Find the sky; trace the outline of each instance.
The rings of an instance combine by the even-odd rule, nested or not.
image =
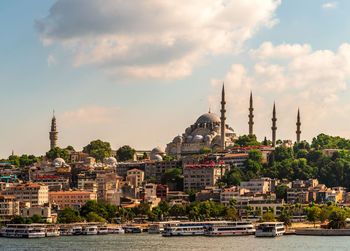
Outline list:
[[[113,150],[126,144],[140,150],[146,150],[158,146],[164,148],[175,136],[179,135],[201,115],[210,109],[218,114],[221,88],[225,82],[227,106],[227,122],[239,136],[248,133],[248,112],[249,92],[253,91],[255,120],[254,131],[259,140],[271,137],[271,119],[273,102],[276,102],[277,118],[277,138],[295,140],[297,108],[301,108],[302,138],[309,141],[320,133],[350,138],[350,93],[348,89],[350,78],[350,26],[350,1],[307,0],[180,0],[174,1],[152,0],[39,0],[35,1],[14,0],[0,2],[0,159],[9,156],[13,150],[17,155],[26,154],[42,155],[49,150],[49,133],[52,114],[55,109],[59,134],[58,146],[64,147],[71,145],[80,150],[92,140],[99,139],[110,142]]]

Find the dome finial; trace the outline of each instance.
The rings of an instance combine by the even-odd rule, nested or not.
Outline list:
[[[208,113],[211,113],[211,107],[209,105],[209,109]]]

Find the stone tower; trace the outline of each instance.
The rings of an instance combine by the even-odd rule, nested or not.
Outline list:
[[[296,136],[297,140],[295,141],[298,143],[300,143],[301,129],[300,113],[299,109],[298,107],[297,120],[296,127],[297,125]]]
[[[225,135],[226,119],[225,114],[226,116],[225,103],[226,105],[225,97],[224,82],[223,84],[222,91],[221,108],[220,113],[221,111],[221,118],[220,116],[221,124],[221,148],[224,150],[226,146],[225,141]]]
[[[249,126],[249,135],[253,135],[254,134],[253,131],[253,124],[254,126],[253,117],[254,119],[253,110],[254,112],[253,103],[252,92],[250,92],[250,96],[249,111],[249,116],[248,114],[249,120],[248,124]]]
[[[272,125],[271,130],[272,128],[272,147],[275,147],[276,145],[276,132],[277,128],[276,123],[277,120],[276,115],[275,103],[274,102],[273,110]]]
[[[51,131],[49,132],[50,146],[50,150],[57,146],[58,134],[57,130],[56,129],[56,119],[54,113],[52,118],[51,125]]]

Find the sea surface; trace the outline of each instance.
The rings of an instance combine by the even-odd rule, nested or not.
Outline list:
[[[293,235],[274,238],[257,238],[253,236],[231,237],[164,237],[158,235],[143,233],[141,234],[104,235],[86,236],[67,236],[37,239],[22,239],[0,238],[0,249],[3,250],[100,250],[164,250],[168,251],[173,250],[179,251],[186,250],[240,250],[245,251],[276,250],[280,251],[289,250],[350,250],[350,236],[338,236],[334,237],[330,236],[325,237],[315,236],[299,236]]]

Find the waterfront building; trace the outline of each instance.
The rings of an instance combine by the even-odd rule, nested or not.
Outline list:
[[[119,187],[119,183],[122,179],[122,177],[121,177],[115,173],[106,173],[100,174],[99,172],[96,176],[97,188],[97,200],[100,202],[107,202],[107,191],[110,190],[114,190],[118,188]]]
[[[9,186],[6,190],[2,192],[2,195],[7,196],[14,196],[18,202],[29,202],[31,206],[39,206],[44,205],[44,204],[49,202],[48,190],[48,186],[39,184],[29,183],[24,183],[26,184],[21,184]]]
[[[7,222],[11,220],[14,216],[19,215],[19,203],[20,202],[16,201],[16,197],[12,196],[7,196],[1,195],[0,198],[0,221],[3,222]]]
[[[159,160],[161,161],[150,161],[145,163],[145,178],[146,180],[152,178],[154,178],[156,183],[161,183],[161,178],[164,173],[170,169],[179,168],[181,167],[181,161],[174,160],[170,161],[165,161]]]
[[[53,204],[57,205],[59,210],[61,210],[65,208],[66,207],[70,207],[76,209],[80,209],[81,206],[85,204],[88,200],[97,200],[97,196],[95,192],[87,191],[51,191],[53,192],[49,192],[49,200],[51,204]]]
[[[218,180],[220,178],[224,175],[225,171],[230,167],[224,164],[201,164],[199,165],[188,165],[183,168],[184,184],[184,192],[188,189],[190,190],[194,189],[196,191],[200,191],[204,189],[208,186],[214,186]]]
[[[274,180],[270,178],[262,177],[263,178],[251,179],[248,181],[242,181],[240,184],[240,188],[245,188],[249,190],[254,193],[262,193],[273,192],[275,188],[276,184],[276,180]]]
[[[43,219],[44,220],[49,223],[55,223],[57,218],[57,214],[52,214],[51,207],[49,206],[41,206],[39,207],[21,207],[20,210],[20,215],[26,218],[31,217],[35,216],[33,215],[38,215],[42,217]]]

